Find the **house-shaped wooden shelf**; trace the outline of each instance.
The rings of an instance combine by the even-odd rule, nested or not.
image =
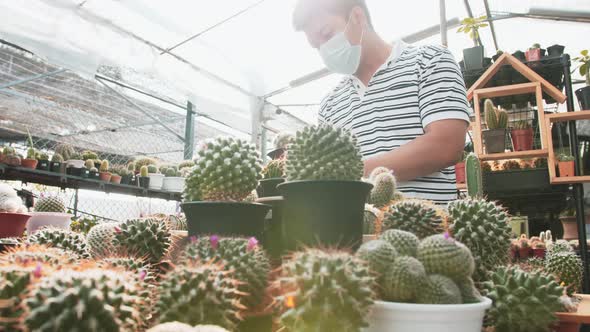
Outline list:
[[[548,148],[547,135],[543,102],[543,91],[559,103],[565,102],[566,96],[558,89],[552,85],[512,55],[505,53],[473,84],[467,93],[468,101],[473,101],[475,116],[475,122],[473,125],[473,135],[475,152],[481,160],[500,160],[518,158],[525,158],[548,157],[549,152]],[[484,153],[482,137],[482,119],[480,105],[481,99],[518,95],[522,94],[536,94],[536,100],[541,142],[541,149],[536,150],[499,153],[489,154]],[[516,84],[497,87],[485,88],[485,86],[504,65],[508,65],[528,79],[531,83]]]

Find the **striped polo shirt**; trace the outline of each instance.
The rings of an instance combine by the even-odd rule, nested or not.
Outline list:
[[[469,108],[466,96],[466,90],[459,67],[449,50],[440,46],[411,46],[400,41],[395,43],[390,57],[374,75],[367,86],[353,76],[345,77],[334,90],[322,101],[319,114],[320,121],[350,130],[357,138],[364,159],[395,149],[411,141],[425,133],[425,128],[432,122],[448,119],[460,119],[469,122]],[[454,167],[448,167],[437,172],[414,180],[397,184],[400,190],[409,197],[430,200],[438,204],[444,204],[457,198]]]

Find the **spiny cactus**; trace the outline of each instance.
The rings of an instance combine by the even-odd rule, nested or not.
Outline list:
[[[54,162],[58,162],[60,163],[64,162],[64,159],[62,155],[58,153],[56,153],[52,156],[51,161]]]
[[[65,213],[66,209],[64,201],[60,198],[56,196],[49,196],[47,197],[43,197],[38,199],[34,207],[35,212],[48,212]]]
[[[180,265],[166,275],[159,285],[159,297],[156,307],[159,317],[159,322],[163,323],[176,321],[192,325],[201,324],[215,324],[233,330],[237,322],[240,318],[239,311],[244,309],[239,300],[241,293],[236,289],[239,282],[231,277],[231,272],[222,270],[219,266],[215,265],[198,263],[189,263],[184,265]]]
[[[33,331],[87,331],[91,332],[98,331],[141,330],[145,318],[141,314],[144,303],[142,296],[144,292],[136,278],[127,272],[96,269],[91,269],[80,271],[66,270],[55,272],[37,282],[30,291],[30,295],[26,301],[27,308],[29,312],[25,321],[26,326]]]
[[[17,192],[9,185],[4,183],[0,183],[0,212],[15,213],[22,213],[26,212],[26,207],[23,203],[20,197],[18,197]]]
[[[275,159],[266,164],[262,171],[263,178],[266,179],[277,178],[281,178],[285,177],[285,160],[283,159]]]
[[[98,159],[98,155],[94,152],[89,150],[86,150],[82,152],[82,160],[85,160],[83,161]]]
[[[79,257],[75,253],[54,247],[49,247],[45,245],[31,244],[26,244],[15,247],[9,248],[7,250],[0,254],[0,264],[6,264],[10,263],[19,264],[28,264],[32,262],[39,263],[48,263],[49,265],[56,266],[66,263],[72,263],[78,261]]]
[[[238,288],[240,292],[248,294],[244,299],[243,303],[250,308],[255,306],[261,303],[267,287],[270,268],[270,263],[268,258],[264,251],[259,247],[258,242],[255,238],[246,239],[240,238],[220,238],[216,236],[202,237],[188,244],[185,250],[184,255],[185,259],[197,262],[212,262],[220,264],[226,269],[233,272],[233,277],[242,283]]]
[[[242,201],[256,188],[261,177],[261,160],[255,146],[243,140],[227,137],[209,141],[199,150],[194,169],[186,181],[184,195],[185,201]]]
[[[149,173],[148,166],[141,166],[140,171],[140,176],[143,177],[148,177]]]
[[[506,112],[502,110],[496,108],[491,100],[487,99],[484,104],[484,114],[486,122],[488,129],[504,129],[507,127],[508,117]]]
[[[391,244],[396,250],[400,256],[407,256],[416,257],[419,244],[419,239],[413,234],[409,232],[393,229],[391,229],[384,232],[380,235],[380,239],[384,240]]]
[[[140,171],[140,170],[144,165],[147,168],[148,165],[154,165],[157,163],[155,159],[149,158],[142,158],[135,160],[134,165],[135,163],[135,171]]]
[[[93,160],[89,159],[85,161],[85,168],[89,170],[95,167],[94,162]]]
[[[410,200],[412,201],[403,201],[393,204],[385,215],[383,222],[383,229],[398,229],[410,232],[414,234],[419,238],[423,238],[432,235],[441,233],[444,231],[442,218],[438,214],[437,210],[432,205],[425,202]]]
[[[57,145],[55,149],[55,153],[60,155],[61,157],[62,155],[63,160],[69,160],[73,159],[72,157],[76,152],[72,146],[68,144],[60,143],[62,144]]]
[[[470,251],[466,246],[453,239],[447,234],[443,235],[436,235],[425,238],[419,244],[417,252],[417,257],[423,264],[428,274],[440,274],[455,280],[460,280],[471,277],[474,271],[474,260]]]
[[[482,199],[466,199],[464,200],[459,200],[449,203],[448,208],[449,215],[452,221],[450,227],[450,231],[453,237],[460,242],[466,245],[471,251],[475,260],[476,270],[474,277],[474,281],[484,281],[487,276],[487,272],[492,270],[507,263],[509,258],[509,252],[511,237],[511,229],[508,223],[508,216],[502,208],[491,202],[488,202]]]
[[[83,234],[88,234],[91,228],[92,228],[98,224],[98,220],[96,217],[92,218],[86,217],[80,217],[80,218],[73,220],[70,225],[70,229],[75,232]]]
[[[28,238],[28,242],[35,244],[43,244],[70,251],[82,258],[88,258],[89,256],[85,237],[81,234],[68,230],[57,228],[42,228],[34,233]]]
[[[109,161],[105,159],[101,163],[99,170],[101,173],[105,173],[109,172],[110,167],[109,166]]]
[[[561,239],[560,239],[547,245],[547,255],[549,256],[553,254],[561,253],[565,252],[566,253],[572,253],[574,252],[574,248],[570,245],[568,241]]]
[[[143,259],[129,255],[121,254],[115,254],[109,257],[105,257],[98,261],[97,262],[101,268],[112,269],[120,268],[133,273],[137,275],[141,279],[147,282],[151,282],[155,280],[152,270],[152,265],[147,262]]]
[[[10,265],[6,266],[0,266],[0,330],[5,331],[17,331],[21,330],[20,323],[20,318],[24,313],[24,309],[22,301],[23,295],[31,282],[33,268],[26,268],[21,266]]]
[[[178,322],[169,322],[165,323],[159,324],[146,331],[148,332],[195,332],[195,329],[190,325]]]
[[[422,263],[413,257],[407,256],[401,256],[396,258],[393,265],[388,269],[384,277],[383,294],[385,301],[402,302],[411,302],[415,301],[420,290],[427,285],[427,275]]]
[[[309,126],[300,131],[298,131],[289,149],[286,164],[287,179],[290,181],[297,180],[358,180],[362,177],[364,168],[357,142],[350,132],[344,129],[334,127],[324,124],[317,126]]]
[[[363,225],[363,234],[375,234],[376,230],[376,223],[381,212],[376,208],[369,204],[365,204],[364,216]]]
[[[583,275],[583,264],[580,258],[575,253],[567,252],[557,252],[559,253],[554,253],[546,257],[545,266],[545,271],[554,275],[557,279],[567,290],[568,295],[570,295],[581,290]]]
[[[417,302],[425,304],[459,304],[463,303],[462,295],[460,290],[453,280],[445,276],[436,274],[432,274],[428,276],[426,284],[424,288],[417,293]]]
[[[283,292],[275,299],[284,305],[286,311],[280,317],[281,322],[290,332],[325,331],[339,331],[346,332],[359,331],[361,327],[367,326],[366,317],[373,302],[374,295],[373,291],[374,279],[365,263],[347,253],[341,252],[326,252],[315,249],[296,253],[282,265],[281,276],[277,281],[277,288]]]
[[[482,297],[480,293],[473,282],[472,278],[464,278],[466,279],[456,281],[456,284],[459,288],[461,292],[463,303],[478,303],[482,301]]]
[[[171,230],[176,231],[187,231],[188,229],[186,216],[183,214],[179,214],[181,215],[170,215],[168,218],[168,224]]]
[[[178,164],[178,169],[181,170],[184,168],[190,168],[195,166],[195,165],[194,161],[190,160],[186,160],[181,162]]]
[[[388,242],[384,240],[373,240],[363,244],[356,252],[356,256],[362,260],[368,263],[370,270],[376,273],[377,283],[381,285],[384,281],[384,277],[388,269],[393,265],[395,260],[398,255],[397,250]]]
[[[106,223],[106,222],[97,225],[91,228],[87,236],[87,244],[89,252],[93,258],[97,258],[104,257],[116,252],[116,248],[113,243],[116,233],[116,229],[121,224],[117,223]]]
[[[483,192],[482,165],[478,157],[474,153],[470,153],[465,160],[465,165],[468,195],[473,198],[483,198]]]
[[[372,182],[374,186],[370,193],[368,202],[378,208],[382,208],[388,205],[394,198],[395,193],[396,189],[396,180],[394,176],[390,172],[387,172],[376,175]]]
[[[145,258],[149,262],[155,264],[160,262],[169,251],[171,244],[171,234],[166,223],[155,219],[147,218],[149,219],[132,219],[120,224],[115,230],[115,236],[112,243],[118,246],[126,252]]]
[[[158,174],[159,172],[159,170],[157,166],[155,165],[149,165],[147,166],[148,172],[148,174]]]
[[[488,311],[488,315],[496,331],[535,332],[550,331],[551,324],[556,321],[555,312],[561,311],[560,297],[563,293],[563,289],[551,277],[539,272],[527,273],[516,267],[499,267],[492,275],[489,281],[484,283],[485,295],[493,301],[493,306]]]

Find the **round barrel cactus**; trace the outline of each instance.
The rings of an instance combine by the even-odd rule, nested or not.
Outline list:
[[[432,235],[444,232],[443,221],[434,206],[425,202],[414,200],[397,202],[393,204],[385,215],[383,222],[383,229],[397,229],[414,233],[419,239]]]
[[[166,223],[160,220],[151,218],[145,219],[131,219],[119,225],[115,230],[115,236],[113,240],[114,245],[118,246],[120,251],[132,254],[136,256],[145,258],[149,263],[156,264],[160,262],[170,250],[171,242],[171,233]]]
[[[86,238],[81,234],[69,230],[57,228],[42,228],[34,233],[28,238],[28,242],[34,244],[39,244],[51,246],[73,252],[75,254],[82,258],[89,258],[89,254],[87,248]]]

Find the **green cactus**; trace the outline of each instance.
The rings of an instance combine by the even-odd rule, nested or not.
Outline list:
[[[374,181],[378,175],[385,173],[391,173],[391,170],[385,167],[375,167],[377,168],[373,169],[369,176],[368,180],[372,182],[374,182]]]
[[[483,198],[483,189],[482,170],[481,163],[477,156],[473,153],[470,153],[465,160],[465,169],[467,188],[469,197],[476,198]]]
[[[371,191],[369,196],[368,203],[373,205],[378,208],[382,208],[386,206],[394,199],[394,195],[396,190],[396,180],[394,176],[389,172],[385,172],[377,175],[374,177],[373,184],[374,185]]]
[[[482,297],[480,293],[474,284],[473,280],[470,277],[465,279],[456,281],[456,283],[459,288],[461,292],[463,303],[467,304],[470,303],[478,303],[482,301]]]
[[[243,140],[227,137],[210,141],[199,150],[194,169],[187,179],[184,194],[185,201],[242,201],[256,188],[261,177],[261,160],[255,146]]]
[[[46,152],[42,152],[37,155],[37,160],[42,161],[47,161],[49,160],[49,156]]]
[[[146,259],[149,263],[156,264],[160,262],[166,255],[170,249],[171,243],[171,233],[166,223],[156,219],[148,218],[146,219],[131,219],[115,227],[115,236],[113,240],[113,244],[123,251]]]
[[[55,247],[50,247],[46,245],[28,244],[23,245],[7,249],[6,251],[0,254],[0,265],[11,264],[47,263],[52,266],[57,266],[66,263],[72,263],[78,261],[79,257],[73,252]]]
[[[583,275],[583,265],[582,261],[575,253],[569,252],[560,252],[556,253],[553,253],[547,256],[545,262],[545,271],[554,275],[561,284],[566,288],[568,295],[571,295],[581,290]]]
[[[286,164],[286,172],[288,181],[299,180],[350,180],[357,181],[362,177],[364,168],[357,142],[350,132],[344,129],[333,127],[329,125],[321,125],[317,126],[309,126],[298,132],[293,142],[290,146]]]
[[[136,257],[122,254],[117,254],[109,257],[105,257],[97,261],[100,267],[104,269],[114,269],[121,268],[125,270],[133,273],[137,275],[141,279],[146,282],[154,282],[156,279],[156,277],[152,271],[153,266],[141,258]]]
[[[417,259],[422,262],[428,274],[440,274],[455,280],[460,280],[471,277],[474,271],[474,260],[469,249],[464,245],[446,235],[433,235],[422,240],[419,245],[417,251]]]
[[[365,204],[364,216],[363,225],[363,234],[374,234],[376,230],[375,229],[376,224],[380,211],[371,205],[369,204]]]
[[[58,153],[55,153],[52,157],[51,161],[53,162],[57,162],[61,163],[64,162],[64,159],[62,155]]]
[[[574,252],[574,248],[570,245],[568,241],[561,239],[560,240],[556,240],[556,241],[547,245],[547,255],[549,256],[553,254],[562,253],[572,253]]]
[[[135,162],[129,162],[127,165],[127,170],[130,172],[135,172],[136,167]]]
[[[195,165],[194,161],[190,160],[186,160],[179,163],[178,168],[180,170],[184,168],[191,168],[195,166]]]
[[[25,309],[23,305],[22,298],[31,282],[32,276],[34,269],[16,265],[10,265],[6,266],[0,266],[0,330],[5,331],[19,331],[20,317],[23,316]]]
[[[81,234],[69,230],[57,228],[42,228],[28,237],[28,242],[32,244],[39,244],[46,245],[70,251],[82,258],[88,258],[89,256],[85,237]]]
[[[187,231],[188,229],[186,216],[183,214],[179,215],[172,215],[168,217],[168,223],[170,230],[177,231]]]
[[[416,257],[419,244],[419,239],[412,233],[400,230],[395,229],[391,229],[384,232],[380,235],[380,239],[384,240],[390,243],[396,250],[400,256],[407,256]]]
[[[326,252],[315,249],[296,253],[282,265],[281,276],[277,281],[277,285],[283,293],[276,297],[276,301],[283,304],[286,310],[280,317],[281,322],[290,332],[325,331],[339,331],[346,332],[359,331],[361,327],[367,327],[366,318],[372,304],[374,296],[373,289],[375,284],[367,265],[362,261],[347,253],[341,252]]]
[[[284,178],[285,176],[285,160],[283,159],[275,159],[266,164],[262,171],[263,179],[280,178]]]
[[[489,281],[484,283],[485,295],[493,301],[493,306],[488,311],[488,316],[496,331],[527,332],[537,332],[550,331],[550,325],[556,321],[555,312],[560,311],[562,307],[559,299],[564,290],[551,277],[539,272],[528,273],[517,267],[499,267],[492,275]]]
[[[65,205],[64,201],[60,198],[56,196],[50,196],[44,197],[38,199],[34,207],[34,212],[48,212],[65,213],[66,211]]]
[[[105,159],[101,163],[99,171],[102,173],[110,172],[109,171],[109,161]]]
[[[454,238],[468,247],[471,251],[475,260],[476,271],[474,275],[474,280],[478,282],[486,280],[488,271],[492,271],[498,267],[507,264],[509,257],[509,252],[511,237],[511,229],[508,222],[508,216],[502,207],[482,199],[464,199],[449,203],[448,208],[448,212],[451,220],[450,231]]]
[[[140,176],[143,177],[148,177],[149,173],[148,166],[142,166],[140,169]]]
[[[424,304],[461,304],[463,303],[461,291],[453,280],[445,276],[436,274],[432,274],[427,277],[427,281],[425,287],[421,290],[417,292],[417,302]]]
[[[55,149],[55,153],[60,155],[65,160],[73,160],[72,156],[76,153],[74,149],[71,145],[63,143],[58,145],[57,145]]]
[[[94,152],[89,150],[86,150],[82,152],[82,160],[84,160],[85,161],[98,159],[98,155]]]
[[[91,228],[87,236],[87,244],[89,252],[93,258],[97,259],[108,256],[114,253],[118,250],[117,249],[113,242],[117,231],[117,227],[121,225],[118,223],[109,223],[103,222]]]
[[[239,300],[241,293],[236,289],[239,282],[231,278],[231,272],[222,270],[218,265],[188,263],[184,265],[179,265],[165,276],[158,288],[159,298],[156,305],[156,310],[159,314],[159,323],[176,321],[192,325],[201,324],[215,324],[233,330],[239,318],[239,311],[244,309]]]
[[[179,176],[178,171],[173,168],[167,168],[165,171],[164,175],[167,177],[175,177]]]
[[[247,239],[239,238],[220,238],[216,236],[202,237],[188,244],[184,252],[184,259],[197,262],[212,262],[220,264],[226,269],[233,271],[233,277],[243,283],[238,287],[238,291],[248,294],[244,299],[243,303],[250,308],[254,307],[261,303],[267,287],[270,270],[270,263],[268,258],[264,251],[258,246],[258,241],[254,238]]]
[[[413,233],[419,238],[423,238],[432,235],[444,232],[443,221],[434,206],[428,203],[420,201],[408,200],[410,201],[402,201],[394,203],[386,213],[383,222],[383,230],[396,229],[407,231]]]
[[[369,267],[375,274],[377,279],[377,283],[381,285],[384,281],[384,277],[387,271],[393,264],[398,254],[395,248],[388,242],[384,240],[373,240],[363,244],[356,252],[356,256],[362,260],[368,263]]]
[[[148,165],[147,167],[149,175],[150,174],[158,174],[159,172],[158,167],[155,165]]]
[[[95,167],[93,160],[86,160],[85,163],[85,168],[87,168],[89,170]]]
[[[384,299],[387,301],[400,302],[414,302],[417,298],[418,294],[427,284],[427,275],[422,263],[413,257],[407,256],[399,256],[386,272],[384,277],[383,292]]]
[[[97,173],[100,171],[95,167],[93,167],[89,169],[89,172],[92,173]]]
[[[141,167],[151,165],[156,165],[156,160],[155,160],[151,158],[141,158],[136,160],[135,159],[134,165],[135,163],[135,169],[136,171],[140,171]]]

